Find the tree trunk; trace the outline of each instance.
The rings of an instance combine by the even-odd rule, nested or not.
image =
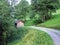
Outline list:
[[[41,17],[41,21],[44,22],[45,22],[45,15],[42,15]]]
[[[49,14],[48,16],[48,10],[46,8],[45,16],[45,20],[49,20],[48,19]]]
[[[52,16],[52,12],[50,10],[50,19]]]
[[[7,45],[7,35],[6,31],[4,32],[3,33],[3,45]]]

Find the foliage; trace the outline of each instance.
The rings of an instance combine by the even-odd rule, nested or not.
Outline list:
[[[56,14],[58,15],[53,15],[53,18],[49,20],[44,23],[38,24],[38,26],[41,26],[50,28],[59,29],[60,31],[60,14]]]
[[[7,0],[3,1],[0,1],[0,21],[1,25],[3,28],[7,28],[7,26],[8,26],[10,22],[9,23],[10,17],[10,9],[8,3],[5,1]]]
[[[1,41],[0,40],[1,43],[0,44],[2,45],[6,44],[6,38],[7,40],[6,36],[7,34],[6,33],[9,28],[10,22],[10,8],[7,2],[7,0],[0,0],[0,35],[1,39],[0,37]],[[1,36],[2,36],[2,37],[1,38]]]
[[[33,18],[33,19],[25,21],[25,26],[29,26],[36,25],[42,23],[41,19],[38,20],[38,19]]]
[[[25,21],[25,26],[29,26],[34,25],[34,20],[29,20]]]
[[[59,8],[60,4],[59,0],[32,0],[32,5],[31,3],[32,7],[32,11],[33,9],[35,13],[39,14],[42,21],[43,22],[46,20],[50,19],[52,16],[52,12],[53,12],[57,11],[55,10]],[[35,15],[35,14],[34,13],[34,15]]]
[[[26,0],[21,0],[20,2],[16,7],[16,8],[15,18],[22,19],[26,19],[27,13],[29,12],[28,9],[29,4],[28,3]]]
[[[17,29],[14,27],[10,27],[10,30],[8,30],[7,35],[8,35],[7,40],[8,43],[14,42],[14,41],[22,39],[29,31],[28,32],[27,28],[23,27],[22,29],[22,27]]]
[[[25,36],[20,39],[13,42],[6,44],[9,45],[53,45],[52,39],[50,37],[47,33],[40,31],[39,31],[35,29],[28,28],[27,30],[23,31],[23,32],[28,31],[30,31],[26,33]],[[22,35],[24,33],[20,34]],[[22,31],[22,30],[21,29],[21,31]]]

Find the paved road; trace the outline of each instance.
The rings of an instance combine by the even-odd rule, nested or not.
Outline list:
[[[30,26],[28,27],[32,28],[37,29],[45,32],[49,34],[52,39],[54,43],[54,45],[60,45],[60,31],[58,30],[46,28],[42,27]]]

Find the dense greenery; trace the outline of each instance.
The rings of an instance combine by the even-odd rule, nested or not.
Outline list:
[[[53,43],[51,39],[48,34],[45,33],[45,32],[34,30],[36,29],[24,28],[20,28],[16,29],[14,26],[14,22],[15,18],[21,20],[23,20],[25,23],[25,25],[35,25],[39,23],[43,23],[42,24],[39,24],[39,26],[52,27],[53,28],[60,29],[60,14],[58,15],[52,15],[53,12],[57,12],[55,11],[60,8],[60,1],[58,0],[31,0],[31,4],[29,6],[29,3],[25,0],[21,0],[19,4],[17,5],[14,4],[16,3],[15,0],[12,0],[12,4],[10,6],[9,3],[6,1],[8,0],[0,0],[0,31],[1,29],[3,33],[2,34],[3,38],[3,42],[5,42],[6,39],[8,43],[8,45],[41,45],[39,44],[44,45],[53,45]],[[13,17],[14,18],[11,17],[12,15]],[[46,22],[44,23],[42,22]]]
[[[21,0],[20,2],[16,7],[15,19],[16,18],[17,18],[21,20],[25,20],[23,21],[27,22],[29,21],[25,21],[29,18],[29,20],[36,23],[36,24],[44,22],[47,20],[51,19],[52,18],[52,14],[54,11],[55,13],[58,8],[59,10],[60,4],[59,0],[31,0],[31,4],[29,6],[29,3],[25,0]]]
[[[17,40],[10,43],[7,43],[7,45],[53,45],[52,39],[50,38],[50,36],[46,33],[41,31],[39,31],[35,29],[30,29],[30,28],[22,28],[22,29],[17,29],[17,31],[16,32],[17,32],[17,35],[16,35],[17,37],[14,37],[13,40],[14,40],[14,38],[16,38]],[[20,37],[18,38],[18,37]],[[15,33],[16,34],[16,33]],[[11,37],[12,37],[12,36]]]
[[[29,5],[29,3],[25,0],[21,0],[19,4],[16,6],[15,7],[16,11],[15,9],[15,18],[20,19],[25,21],[25,24],[28,24],[26,22],[30,23],[29,22],[28,20],[27,22],[26,20],[26,18],[30,18],[30,20],[32,23],[31,25],[37,23],[35,24],[43,22],[46,20],[50,19],[52,15],[52,12],[54,12],[59,8],[60,4],[59,0],[52,0],[54,1],[50,0],[31,0],[31,5]],[[11,12],[10,13],[11,9],[11,8],[6,1],[8,0],[3,1],[3,0],[0,1],[1,2],[2,2],[0,5],[0,19],[4,21],[4,20],[7,21],[8,24],[10,22],[8,21],[9,19],[12,23],[13,19],[11,20],[10,14]],[[14,3],[14,0],[13,1]],[[12,3],[12,5],[13,5],[13,4]]]
[[[30,31],[28,31],[28,28],[23,27],[25,28],[19,28],[17,29],[13,27],[12,26],[10,30],[8,30],[7,35],[8,35],[7,38],[7,42],[11,43],[12,42],[16,40],[22,39],[25,35],[26,34]]]
[[[28,8],[29,4],[26,0],[21,0],[20,2],[16,7],[16,9],[15,18],[23,20],[26,20],[27,13],[29,13],[29,12]]]
[[[3,1],[0,1],[0,21],[1,25],[0,26],[1,26],[5,29],[8,24],[9,26],[10,21],[9,23],[10,19],[10,9],[8,3],[5,1],[7,0]]]
[[[57,11],[55,10],[59,8],[60,4],[59,0],[32,0],[32,5],[31,3],[32,7],[32,11],[33,10],[35,14],[34,15],[38,14],[40,17],[39,17],[43,23],[46,19],[47,20],[50,19],[52,16],[52,12],[53,12]]]
[[[38,24],[38,26],[41,26],[50,28],[59,29],[60,31],[60,14],[56,14],[58,15],[53,15],[53,18],[49,20],[44,23]]]
[[[6,44],[6,33],[9,28],[10,22],[10,9],[8,4],[6,0],[0,0],[0,45],[2,45]]]

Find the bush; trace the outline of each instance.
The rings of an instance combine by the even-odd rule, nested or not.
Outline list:
[[[2,28],[2,30],[7,31],[9,26],[9,23],[6,21],[0,19],[0,28]]]
[[[41,23],[42,23],[41,19],[36,20],[38,19],[31,19],[33,20],[28,20],[25,22],[25,26],[29,26],[34,25]]]
[[[28,20],[25,22],[25,26],[29,26],[34,25],[34,20]]]
[[[13,28],[10,29],[7,34],[8,34],[7,38],[7,42],[10,42],[20,39],[28,32],[26,28],[19,28],[17,29],[13,27]]]

